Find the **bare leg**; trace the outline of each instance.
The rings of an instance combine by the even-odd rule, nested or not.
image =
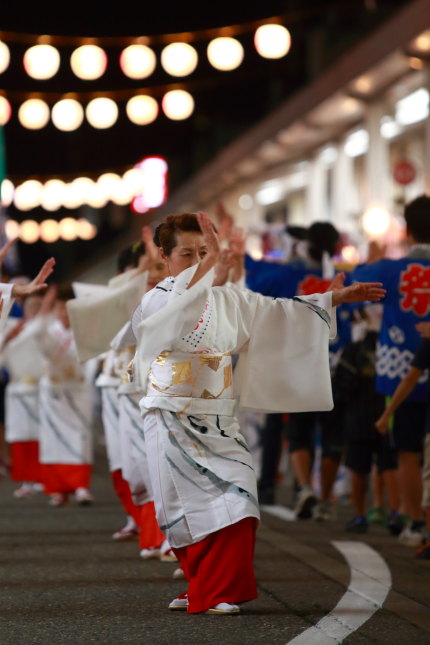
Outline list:
[[[325,502],[330,500],[334,483],[336,478],[339,466],[339,462],[331,457],[323,457],[321,461],[321,501]]]
[[[396,470],[388,470],[380,474],[385,484],[387,494],[389,509],[391,511],[397,511],[400,505],[399,494],[398,478]]]
[[[290,453],[291,462],[293,466],[294,472],[300,487],[307,486],[311,486],[312,457],[311,453],[306,450],[298,450]]]
[[[366,516],[366,503],[367,481],[367,476],[363,474],[352,471],[352,491],[351,496],[357,516]]]
[[[410,516],[412,520],[422,520],[421,498],[422,494],[421,462],[420,464],[421,456],[419,453],[404,452],[398,452],[398,458],[399,480],[401,494],[403,498],[403,503],[406,511]]]

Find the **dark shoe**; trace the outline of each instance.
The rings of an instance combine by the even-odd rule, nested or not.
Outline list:
[[[387,528],[391,535],[395,536],[399,536],[403,530],[405,526],[403,519],[401,515],[397,513],[391,513],[388,519],[387,524]]]
[[[430,541],[425,541],[416,551],[416,558],[424,560],[430,560]]]
[[[295,508],[295,514],[297,519],[311,519],[314,507],[316,506],[318,502],[317,498],[313,492],[311,488],[304,488],[299,491]]]
[[[352,533],[361,534],[367,533],[368,529],[368,523],[366,518],[359,517],[355,517],[345,524],[345,530]]]

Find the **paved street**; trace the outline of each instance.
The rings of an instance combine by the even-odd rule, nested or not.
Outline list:
[[[256,566],[260,597],[243,606],[241,615],[228,617],[203,615],[193,616],[167,610],[167,603],[184,589],[184,582],[171,579],[175,564],[139,560],[137,542],[113,543],[110,534],[122,524],[122,515],[111,488],[105,463],[102,458],[97,467],[93,487],[97,502],[91,507],[50,508],[42,494],[31,500],[16,500],[12,498],[13,484],[4,481],[0,487],[1,520],[0,531],[1,606],[0,645],[83,645],[87,643],[169,645],[243,645],[248,644],[283,645],[292,641],[304,645],[344,642],[349,644],[380,643],[422,645],[430,643],[430,562],[415,561],[412,550],[400,545],[381,528],[372,528],[367,536],[352,537],[342,531],[343,520],[348,518],[347,509],[341,511],[342,521],[316,525],[312,522],[289,522],[265,512],[258,536]],[[346,557],[354,564],[353,581]],[[379,601],[384,609],[376,609]],[[370,551],[364,542],[376,551]]]

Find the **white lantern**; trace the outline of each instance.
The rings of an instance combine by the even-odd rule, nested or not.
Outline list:
[[[162,107],[164,112],[167,117],[173,120],[183,120],[189,117],[194,112],[194,100],[190,93],[183,90],[172,90],[164,95],[162,102]]]
[[[95,45],[85,45],[75,49],[71,56],[70,62],[72,70],[76,76],[84,80],[95,80],[103,75],[107,66],[107,55],[103,49]]]
[[[77,220],[77,231],[78,237],[84,240],[89,240],[94,238],[97,234],[97,227],[85,218],[81,218]]]
[[[79,177],[72,181],[71,185],[73,192],[80,204],[80,205],[89,203],[92,196],[93,190],[95,184],[94,181],[89,178],[85,177]]]
[[[34,220],[25,220],[20,224],[19,235],[20,239],[24,242],[30,244],[35,242],[39,239],[40,231],[39,224]]]
[[[63,181],[57,179],[53,179],[46,182],[43,187],[43,191],[41,200],[41,204],[44,209],[48,211],[55,211],[59,209],[63,204],[66,189]]]
[[[9,207],[12,203],[15,189],[13,183],[8,179],[4,179],[1,184],[1,204],[5,207]]]
[[[229,71],[237,68],[242,62],[244,55],[244,49],[240,42],[236,39],[229,37],[218,37],[210,42],[207,49],[207,53],[208,59],[212,66],[221,71]]]
[[[67,208],[73,210],[79,208],[83,203],[82,195],[79,187],[77,188],[72,182],[65,184],[65,190],[63,200],[63,205]]]
[[[11,106],[9,102],[5,97],[1,96],[0,97],[0,126],[4,126],[9,120],[11,116],[12,112],[12,110]]]
[[[69,217],[67,217],[62,219],[59,223],[59,233],[61,238],[66,241],[72,241],[76,239],[78,235],[77,230],[78,227],[76,219]]]
[[[136,168],[132,168],[124,173],[122,180],[132,195],[136,195],[140,193],[144,186],[144,173],[140,169]]]
[[[11,219],[8,219],[5,223],[5,232],[8,239],[14,239],[18,237],[19,235],[20,228],[20,224],[16,221]]]
[[[51,117],[54,124],[59,130],[66,131],[75,131],[81,124],[84,117],[84,110],[80,103],[74,99],[62,99],[55,104],[52,109]]]
[[[116,192],[121,190],[119,186],[122,182],[121,177],[114,173],[104,173],[97,179],[97,183],[103,195],[105,196],[106,200],[112,200]]]
[[[43,80],[53,77],[58,71],[60,64],[60,55],[57,49],[50,45],[46,44],[44,45],[38,45],[31,47],[25,52],[23,61],[25,70],[28,75],[34,79]]]
[[[105,195],[102,187],[95,182],[92,187],[91,192],[87,200],[88,205],[94,208],[100,208],[104,207],[107,203],[108,199]]]
[[[48,105],[40,99],[30,99],[22,103],[18,111],[18,117],[21,124],[28,129],[40,129],[46,126],[49,120],[49,116],[50,114]]]
[[[171,43],[161,51],[161,64],[166,72],[174,76],[181,77],[191,74],[196,68],[198,61],[198,56],[196,50],[191,45],[184,43]]]
[[[38,180],[28,180],[19,185],[15,190],[14,203],[17,209],[25,211],[30,210],[40,205],[43,191],[43,186]]]
[[[86,107],[86,117],[88,121],[94,128],[101,129],[105,129],[111,127],[116,121],[118,117],[118,108],[116,103],[111,99],[102,97],[91,100]]]
[[[158,114],[158,103],[153,97],[144,95],[133,96],[127,103],[126,108],[127,115],[131,121],[137,125],[146,125],[154,121]]]
[[[52,219],[48,219],[41,222],[39,230],[40,230],[40,237],[44,242],[48,243],[52,243],[58,240],[60,236],[59,224],[56,220]]]
[[[258,27],[256,31],[254,39],[255,46],[259,54],[263,57],[271,59],[275,59],[280,58],[286,55],[290,49],[291,45],[291,37],[289,32],[283,25],[269,24]]]
[[[2,41],[0,41],[0,73],[2,73],[8,68],[10,61],[10,52],[8,46]]]
[[[128,47],[123,50],[120,56],[120,65],[124,74],[130,78],[137,79],[141,79],[149,77],[154,71],[156,64],[156,57],[152,49],[144,45],[136,44]]]

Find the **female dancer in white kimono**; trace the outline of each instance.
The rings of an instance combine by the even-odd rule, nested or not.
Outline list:
[[[232,383],[231,354],[243,352],[240,390],[242,406],[270,411],[296,411],[330,409],[332,405],[328,353],[329,327],[335,323],[330,309],[341,302],[361,300],[379,300],[385,293],[378,284],[359,284],[343,289],[341,277],[335,284],[336,291],[291,300],[285,299],[274,300],[251,292],[212,286],[213,268],[219,257],[218,240],[208,216],[185,215],[169,216],[157,231],[162,256],[171,274],[143,297],[140,309],[133,318],[139,341],[137,369],[145,394],[141,402],[148,460],[158,522],[173,548],[189,581],[188,591],[170,604],[171,609],[188,609],[188,613],[239,613],[238,603],[257,597],[253,565],[255,534],[259,513],[255,476],[250,455],[234,415],[234,397]]]

